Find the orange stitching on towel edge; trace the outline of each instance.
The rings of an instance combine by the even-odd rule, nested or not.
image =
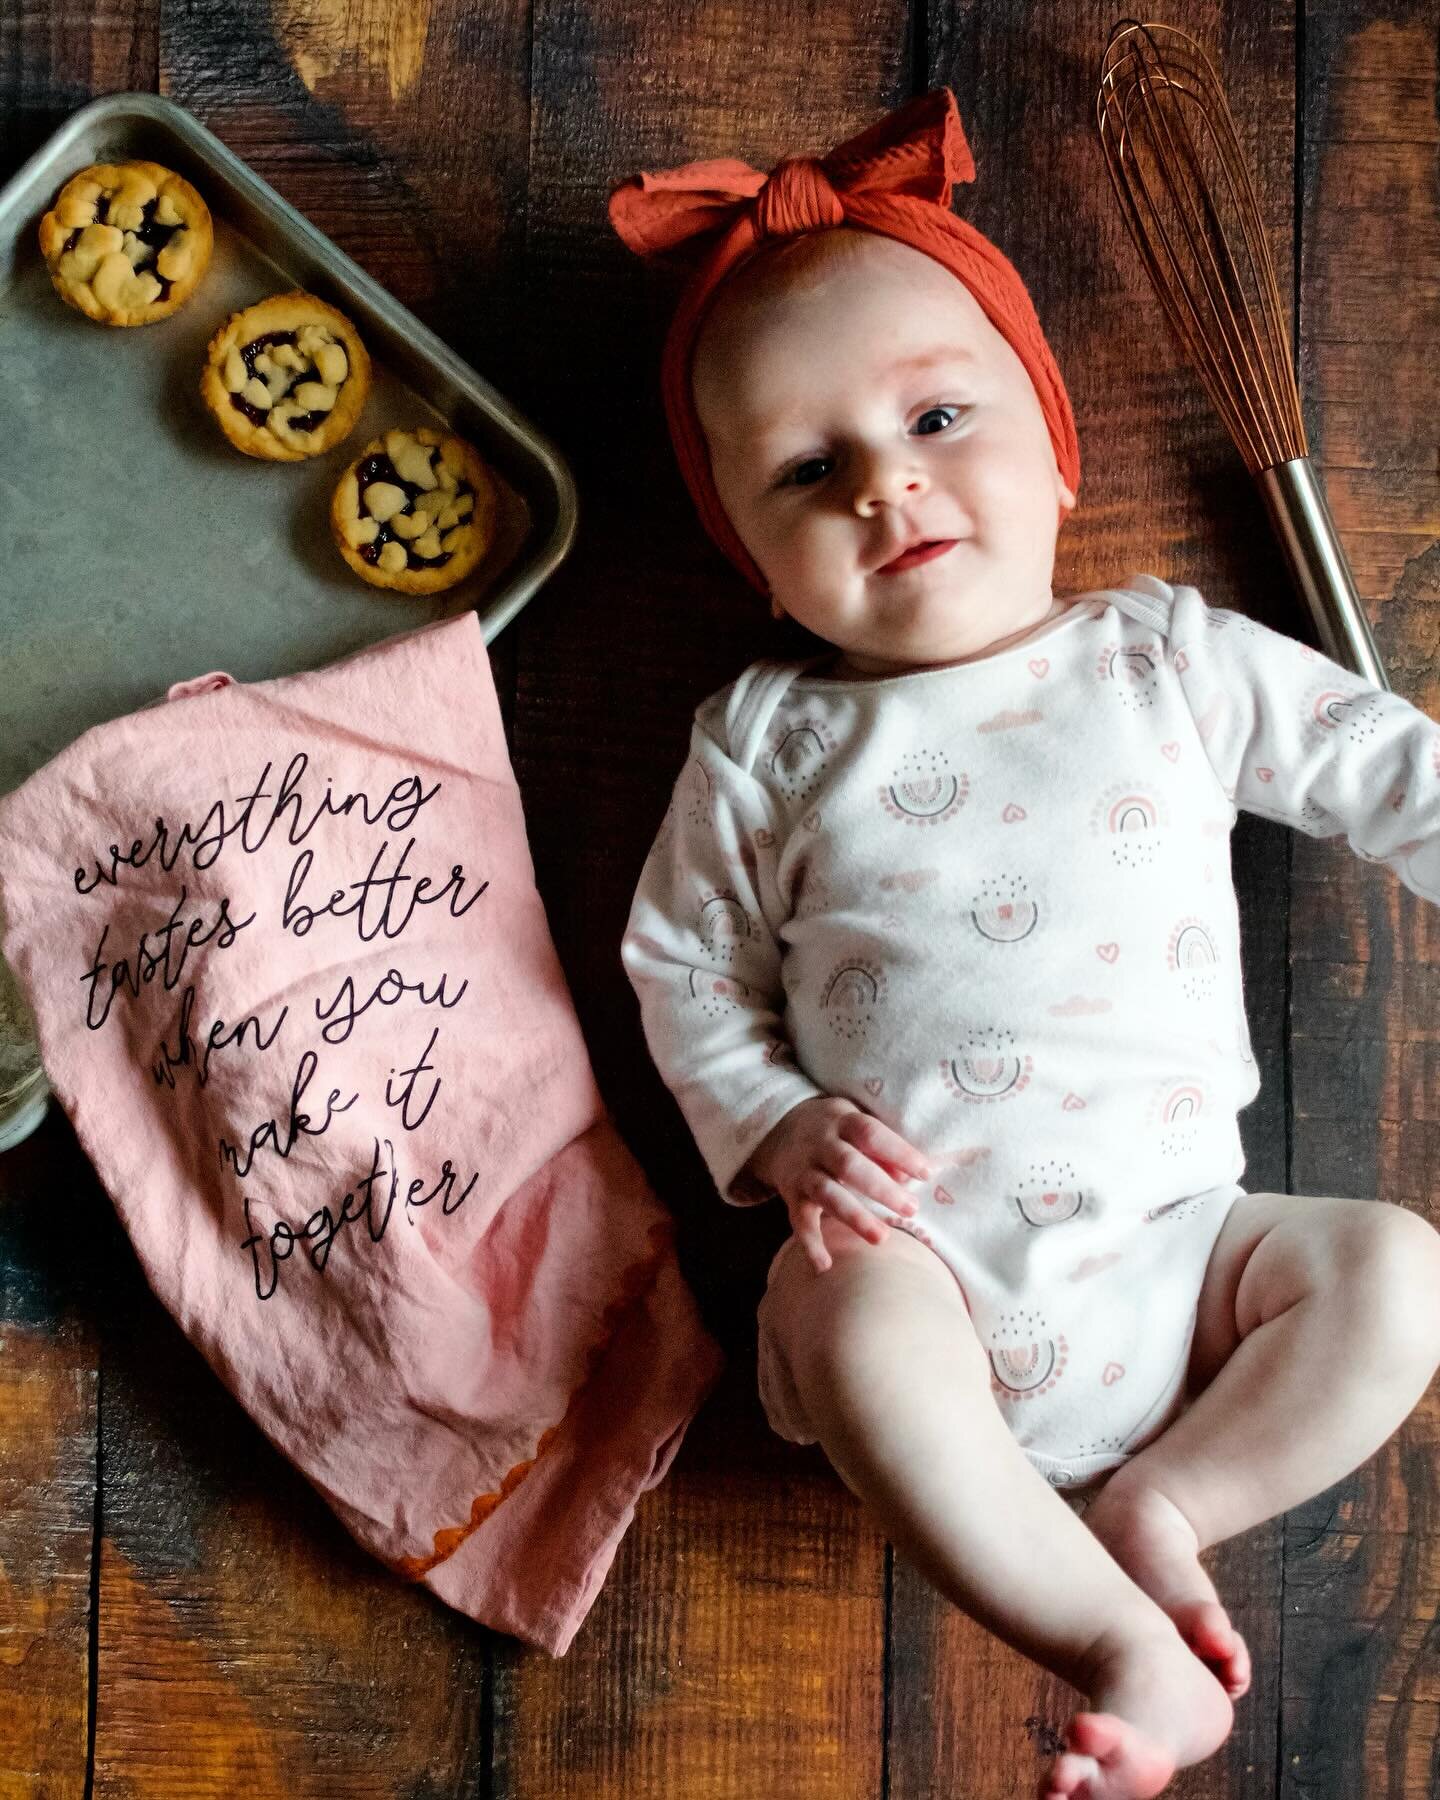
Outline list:
[[[541,1434],[532,1457],[513,1466],[503,1478],[498,1489],[475,1497],[467,1524],[436,1530],[434,1555],[401,1558],[389,1564],[396,1574],[416,1581],[456,1552],[461,1545],[520,1484],[557,1435],[594,1373],[625,1311],[652,1286],[673,1238],[673,1222],[667,1218],[650,1225],[648,1232],[651,1251],[628,1268],[621,1277],[619,1293],[602,1314],[600,1336],[587,1352],[584,1372],[570,1396],[561,1419]]]

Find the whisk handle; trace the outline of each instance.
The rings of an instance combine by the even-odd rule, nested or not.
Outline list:
[[[1300,457],[1261,471],[1256,478],[1295,581],[1312,614],[1324,654],[1380,688],[1390,688],[1320,484],[1309,457]]]

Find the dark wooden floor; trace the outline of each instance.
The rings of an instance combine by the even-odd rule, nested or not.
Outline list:
[[[602,205],[610,181],[639,167],[733,152],[760,164],[827,144],[929,84],[954,86],[980,169],[964,210],[1006,248],[1029,282],[1075,402],[1085,468],[1080,510],[1062,536],[1057,586],[1074,589],[1146,567],[1307,637],[1255,497],[1197,384],[1173,355],[1109,192],[1092,123],[1095,73],[1114,12],[1079,0],[727,0],[5,0],[0,9],[0,175],[6,175],[80,102],[121,88],[159,89],[191,110],[554,436],[576,469],[584,520],[574,557],[494,648],[542,891],[607,1099],[682,1226],[683,1260],[731,1362],[663,1488],[646,1498],[595,1609],[560,1663],[480,1631],[373,1565],[235,1407],[151,1296],[108,1205],[60,1116],[0,1164],[0,1796],[569,1800],[1025,1798],[1073,1697],[942,1603],[892,1554],[821,1459],[768,1435],[753,1388],[753,1311],[784,1216],[723,1210],[646,1055],[617,947],[634,882],[681,757],[693,704],[775,643],[695,526],[664,439],[654,371],[667,294],[608,235]],[[1254,165],[1284,286],[1296,283],[1302,384],[1319,463],[1395,686],[1440,715],[1440,377],[1440,151],[1435,0],[1336,0],[1305,15],[1286,0],[1176,0],[1165,12],[1216,52]],[[1433,1394],[1393,1441],[1350,1480],[1208,1559],[1256,1654],[1256,1678],[1226,1749],[1171,1790],[1193,1799],[1415,1800],[1440,1793],[1440,1400]],[[1245,819],[1237,833],[1249,1001],[1265,1087],[1244,1121],[1252,1187],[1376,1196],[1434,1213],[1440,1188],[1440,915],[1346,852]]]

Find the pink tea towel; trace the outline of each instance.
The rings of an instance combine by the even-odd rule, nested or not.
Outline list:
[[[220,674],[176,685],[167,700],[90,730],[0,803],[0,898],[6,956],[31,1001],[49,1081],[118,1210],[155,1292],[267,1436],[302,1470],[364,1547],[472,1618],[561,1656],[593,1601],[641,1494],[661,1480],[721,1364],[676,1264],[669,1218],[606,1115],[540,901],[480,624],[473,612],[392,638],[317,671],[248,684]]]

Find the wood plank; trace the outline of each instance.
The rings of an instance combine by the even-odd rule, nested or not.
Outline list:
[[[87,1305],[87,1284],[94,1274],[89,1226],[96,1209],[93,1179],[63,1119],[54,1108],[33,1136],[0,1157],[0,1790],[8,1796],[80,1797],[86,1792],[89,1740],[92,1551],[95,1523],[99,1347]],[[0,180],[7,180],[73,109],[98,92],[154,86],[158,47],[158,0],[127,0],[93,9],[18,0],[0,26]]]
[[[1075,0],[1037,9],[973,2],[933,13],[928,81],[953,85],[977,162],[977,181],[960,199],[960,211],[1003,248],[1026,280],[1071,395],[1083,459],[1079,506],[1057,543],[1056,591],[1075,591],[1144,570],[1197,585],[1208,598],[1305,637],[1254,491],[1201,386],[1175,349],[1110,189],[1092,122],[1098,71],[1110,20]],[[892,1625],[890,1795],[918,1800],[947,1786],[976,1800],[1010,1800],[1039,1779],[1079,1701],[1075,1691],[989,1638],[896,1559]],[[1251,1190],[1285,1188],[1285,932],[1288,833],[1243,816],[1231,842],[1245,957],[1245,994],[1263,1090],[1241,1119]],[[1249,151],[1282,284],[1291,265],[1292,95],[1284,53],[1294,27],[1289,1],[1218,8],[1196,3],[1169,8],[1165,22],[1189,31],[1216,57]],[[1177,1779],[1173,1792],[1190,1797],[1267,1793],[1275,1754],[1281,1529],[1273,1522],[1210,1552],[1204,1561],[1251,1647],[1256,1676],[1229,1741],[1215,1757]],[[995,69],[1024,70],[1024,82],[988,79]]]
[[[497,1665],[495,1800],[673,1800],[732,1800],[746,1794],[825,1795],[827,1800],[873,1800],[881,1791],[882,1689],[878,1679],[885,1618],[884,1542],[837,1484],[820,1452],[752,1446],[758,1432],[750,1368],[736,1358],[662,1485],[641,1507],[605,1588],[565,1660],[505,1655]]]
[[[12,0],[0,26],[0,179],[7,179],[14,169],[40,146],[67,114],[98,94],[135,89],[154,90],[157,74],[160,0],[101,0],[93,6],[75,0]]]
[[[92,1275],[83,1164],[62,1120],[52,1115],[33,1136],[0,1157],[0,1790],[11,1800],[80,1800],[86,1791],[90,1692],[89,1655],[99,1379],[97,1339],[87,1316],[86,1287]]]
[[[96,1375],[93,1340],[86,1331],[64,1335],[6,1325],[0,1332],[0,1791],[12,1800],[28,1796],[79,1799],[85,1792],[88,1735],[90,1588],[94,1504]]]
[[[487,1764],[489,1658],[496,1640],[366,1557],[303,1479],[273,1451],[148,1292],[123,1237],[99,1320],[106,1347],[104,1558],[101,1572],[95,1794],[173,1793],[283,1797],[475,1791]],[[161,43],[159,84],[501,387],[524,224],[527,23],[523,6],[494,4],[473,16],[445,0],[389,8],[327,0],[167,9]],[[513,711],[513,652],[503,637],[494,658],[503,712]]]
[[[386,1800],[398,1793],[467,1790],[482,1770],[487,1635],[421,1590],[398,1582],[342,1536],[322,1502],[275,1452],[256,1444],[252,1427],[177,1333],[167,1346],[142,1326],[139,1343],[118,1349],[107,1367],[106,1471],[107,1515],[102,1564],[94,1793],[123,1800],[136,1793],[222,1800],[244,1793],[258,1800]],[[157,1378],[148,1354],[166,1348],[168,1379]]]
[[[1302,358],[1313,453],[1394,686],[1434,716],[1440,713],[1440,657],[1433,624],[1440,585],[1440,507],[1434,483],[1433,422],[1440,396],[1432,349],[1440,328],[1440,137],[1435,114],[1436,50],[1432,10],[1423,5],[1343,5],[1307,15],[1303,85],[1307,133]],[[1289,1516],[1286,1540],[1282,1794],[1314,1800],[1362,1793],[1429,1795],[1440,1732],[1433,1636],[1440,1400],[1435,1388],[1386,1445],[1358,1471]],[[1291,942],[1295,1189],[1380,1198],[1435,1217],[1439,1185],[1440,919],[1386,870],[1356,860],[1341,843],[1297,842]]]
[[[646,1050],[618,947],[635,884],[682,762],[694,705],[787,637],[703,537],[673,463],[659,403],[658,357],[675,283],[640,266],[610,233],[603,206],[611,184],[641,168],[730,154],[767,168],[782,155],[824,149],[903,98],[907,14],[901,0],[848,0],[827,8],[821,30],[809,6],[645,8],[604,0],[582,9],[541,0],[534,12],[534,122],[524,323],[525,403],[573,462],[582,497],[577,553],[521,624],[515,755],[541,888],[606,1099],[680,1225],[681,1258],[731,1365],[658,1495],[648,1496],[595,1611],[562,1666],[509,1662],[497,1677],[497,1796],[816,1794],[874,1797],[882,1791],[884,1546],[819,1453],[792,1449],[767,1431],[754,1386],[754,1312],[770,1257],[789,1227],[781,1210],[723,1208]]]
[[[1282,1795],[1383,1795],[1400,1800],[1432,1800],[1435,1744],[1440,1727],[1440,1660],[1434,1645],[1434,1624],[1440,1604],[1440,1536],[1410,1520],[1399,1530],[1319,1531],[1292,1523],[1286,1534],[1285,1762]]]

